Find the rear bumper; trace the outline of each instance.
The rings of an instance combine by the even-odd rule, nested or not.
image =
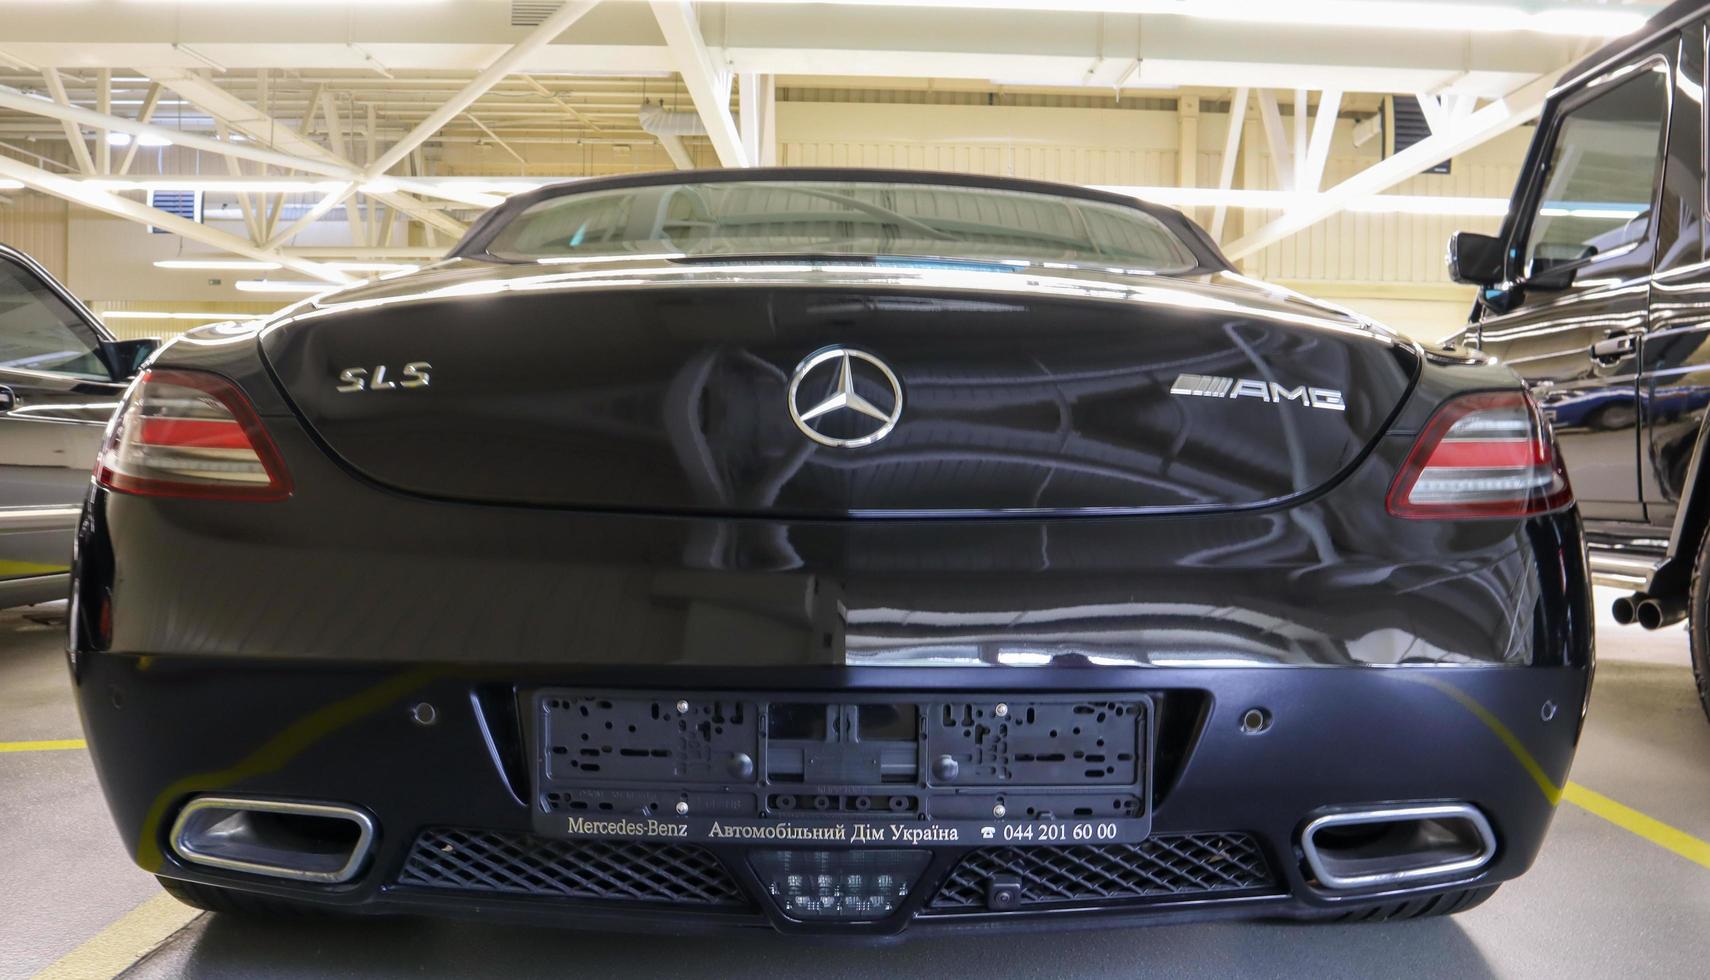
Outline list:
[[[421,872],[420,857],[444,852],[445,829],[500,838],[508,866],[551,851],[533,835],[527,750],[512,735],[519,689],[550,685],[662,690],[659,671],[439,665],[316,666],[198,657],[150,657],[82,652],[73,658],[78,697],[97,768],[121,834],[142,868],[159,874],[370,913],[419,912],[478,915],[580,927],[689,931],[759,928],[883,938],[903,932],[1061,927],[1231,916],[1320,917],[1374,904],[1500,882],[1526,870],[1542,843],[1577,740],[1590,680],[1588,667],[1364,667],[812,670],[684,669],[669,676],[685,697],[718,690],[985,692],[1147,693],[1161,704],[1199,705],[1191,718],[1160,714],[1152,843],[1224,835],[1250,839],[1263,870],[1230,886],[994,912],[965,903],[932,906],[945,880],[974,850],[966,845],[935,845],[914,906],[886,921],[856,925],[794,923],[757,891],[745,844],[709,845],[715,872],[728,875],[737,897],[709,904],[506,890]],[[185,864],[167,847],[167,833],[184,802],[202,794],[335,802],[359,807],[375,819],[376,845],[360,876],[346,885],[298,884]],[[1472,874],[1397,888],[1335,893],[1315,885],[1297,850],[1301,826],[1326,808],[1425,801],[1466,801],[1487,816],[1499,840],[1495,860]],[[1274,723],[1260,735],[1243,733],[1239,718],[1254,705],[1270,711]],[[424,703],[435,707],[434,723],[424,726],[412,709]]]
[[[1412,434],[1392,433],[1337,488],[1290,506],[1205,516],[905,521],[829,521],[693,518],[456,504],[389,493],[343,472],[295,424],[269,419],[300,491],[269,505],[142,498],[93,491],[81,525],[71,615],[73,671],[92,752],[120,832],[141,867],[163,875],[367,912],[444,911],[591,927],[686,931],[768,927],[883,939],[907,932],[1061,926],[1213,916],[1317,916],[1498,882],[1524,872],[1539,850],[1577,740],[1592,667],[1590,596],[1578,515],[1572,509],[1522,521],[1404,522],[1378,508]],[[1253,887],[1085,901],[1007,912],[927,907],[970,848],[935,842],[907,913],[864,925],[807,925],[782,916],[747,869],[754,844],[710,844],[711,868],[734,881],[735,905],[712,906],[407,883],[404,870],[424,832],[503,834],[520,861],[537,859],[529,751],[516,720],[526,691],[542,687],[679,692],[940,692],[947,698],[1049,692],[1144,696],[1168,709],[1158,717],[1150,840],[1243,834],[1267,876]],[[344,885],[297,884],[187,865],[169,853],[165,838],[183,804],[203,794],[346,804],[373,816],[377,842],[363,872]],[[1475,872],[1402,890],[1330,892],[1314,884],[1297,851],[1300,828],[1327,808],[1456,801],[1475,805],[1497,834],[1496,857]],[[1261,735],[1242,733],[1241,716],[1258,706],[1273,720]],[[420,704],[434,706],[432,725],[414,720]]]

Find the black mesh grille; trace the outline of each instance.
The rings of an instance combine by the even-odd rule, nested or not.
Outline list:
[[[1022,885],[1021,907],[1080,902],[1142,901],[1274,888],[1273,879],[1255,839],[1243,834],[1199,834],[1156,837],[1137,844],[981,848],[965,856],[929,903],[929,909],[984,908],[989,881],[995,877],[1018,878]]]
[[[524,834],[452,829],[431,829],[419,835],[397,881],[402,885],[523,895],[705,906],[745,906],[750,904],[714,855],[701,847],[626,841],[563,841]]]

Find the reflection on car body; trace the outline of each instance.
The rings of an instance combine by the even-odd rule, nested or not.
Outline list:
[[[468,913],[579,925],[669,930],[771,929],[856,936],[1228,915],[1406,917],[1468,908],[1527,867],[1540,846],[1571,758],[1590,679],[1589,591],[1574,498],[1540,414],[1512,373],[1470,353],[1431,351],[1329,306],[1235,274],[1204,233],[1179,213],[1091,190],[983,176],[752,168],[600,178],[517,196],[484,217],[446,260],[413,274],[327,293],[252,325],[195,331],[165,349],[132,390],[104,446],[79,539],[72,614],[74,675],[93,754],[126,846],[177,895],[216,909],[236,892],[264,905]],[[405,363],[431,366],[431,384],[402,389]]]

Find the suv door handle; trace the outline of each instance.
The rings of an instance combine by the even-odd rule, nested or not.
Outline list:
[[[1600,363],[1611,364],[1631,355],[1635,352],[1637,345],[1636,334],[1620,334],[1597,342],[1591,345],[1588,352],[1591,359]]]

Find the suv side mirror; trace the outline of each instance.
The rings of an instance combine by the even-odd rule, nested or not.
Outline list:
[[[1449,239],[1447,257],[1448,272],[1451,279],[1458,283],[1489,287],[1498,284],[1504,277],[1504,247],[1502,241],[1494,236],[1462,231],[1453,234]]]
[[[100,345],[101,356],[111,371],[115,381],[123,381],[134,377],[148,359],[162,345],[159,337],[127,340],[102,341]]]

